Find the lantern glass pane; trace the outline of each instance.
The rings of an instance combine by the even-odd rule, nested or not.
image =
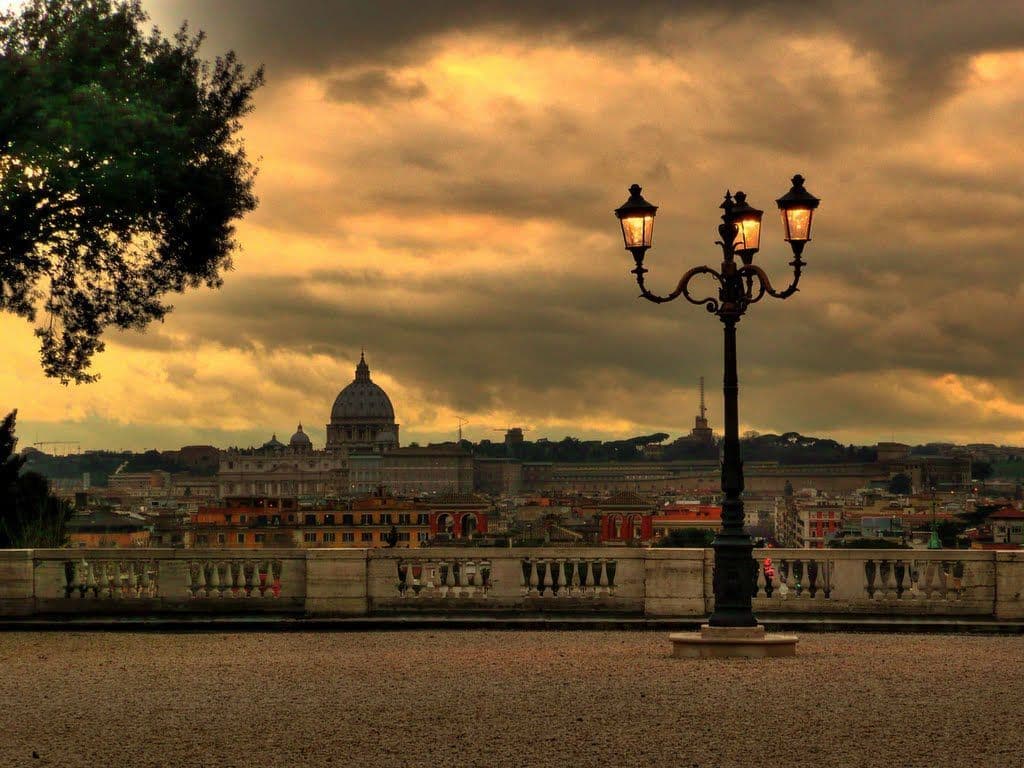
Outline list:
[[[785,240],[790,241],[805,241],[810,240],[810,232],[813,210],[809,208],[791,208],[782,212],[783,219],[786,232]]]
[[[631,216],[621,219],[621,224],[626,249],[638,247],[650,247],[652,238],[654,216]]]
[[[747,251],[756,251],[759,249],[760,227],[761,223],[759,217],[755,218],[745,218],[735,222],[738,228],[736,237],[734,243],[734,249],[736,252]]]

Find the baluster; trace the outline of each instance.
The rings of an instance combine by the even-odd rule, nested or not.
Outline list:
[[[533,570],[532,564],[530,558],[523,558],[521,561],[521,576],[522,574],[521,586],[523,590],[523,596],[528,595],[531,591],[531,577]]]
[[[443,597],[447,596],[448,590],[448,581],[449,567],[446,562],[439,562],[438,567],[438,586],[441,596]]]
[[[769,596],[767,591],[768,589],[768,584],[766,580],[763,563],[755,557],[753,563],[753,598],[765,597]]]
[[[560,588],[561,563],[556,560],[550,562],[551,586],[552,596],[557,598]]]
[[[114,599],[118,597],[120,580],[119,579],[119,565],[117,561],[104,561],[107,590],[107,595],[108,599]]]
[[[245,584],[244,561],[236,561],[232,562],[232,593],[235,598],[240,598],[245,596]]]
[[[802,559],[796,559],[792,565],[792,570],[795,580],[795,592],[797,597],[799,598],[804,596],[805,589],[804,576],[804,564]]]
[[[407,572],[408,568],[407,564],[401,561],[396,561],[398,580],[397,588],[401,597],[405,597],[406,591],[408,589],[407,580]]]
[[[271,597],[275,598],[279,597],[281,590],[281,578],[283,565],[280,561],[268,560],[267,565],[267,575],[268,587],[271,593]]]
[[[65,582],[63,587],[64,597],[69,598],[74,589],[74,581],[75,577],[74,572],[74,561],[64,561],[64,576]]]
[[[454,596],[459,597],[463,592],[463,576],[462,565],[458,560],[454,560],[451,567],[452,578],[454,589]]]
[[[905,589],[904,582],[906,571],[906,563],[902,559],[895,561],[894,570],[896,595],[897,599],[901,599]]]
[[[490,579],[491,573],[491,563],[488,561],[482,561],[480,564],[480,571],[482,592],[482,596],[486,597],[491,587],[491,583]]]
[[[98,590],[98,597],[108,599],[113,596],[112,589],[112,578],[110,572],[110,563],[105,560],[96,563],[96,575]]]
[[[920,576],[920,561],[912,559],[908,561],[907,575],[909,584],[907,592],[910,599],[915,600],[921,597],[919,586]]]
[[[969,574],[967,567],[963,561],[954,561],[952,564],[953,587],[955,591],[955,599],[960,600],[964,590],[965,582]]]
[[[878,572],[880,587],[880,595],[883,599],[887,599],[891,598],[893,592],[892,575],[892,561],[883,557],[879,562],[878,568]]]
[[[196,585],[193,576],[193,571],[194,563],[191,561],[186,561],[185,568],[185,584],[187,595],[191,598],[195,598],[196,594]]]
[[[74,565],[74,585],[80,599],[84,598],[87,587],[86,581],[87,579],[87,566],[84,559],[79,562],[76,561]]]
[[[205,598],[209,596],[207,585],[206,563],[203,561],[198,561],[197,566],[197,597]]]
[[[221,583],[221,596],[226,599],[234,596],[233,562],[229,560],[222,562],[223,572]]]
[[[126,591],[127,596],[137,599],[141,596],[141,590],[139,574],[139,569],[140,565],[139,561],[127,561],[125,567],[127,580]]]
[[[939,578],[939,587],[942,600],[948,600],[952,582],[949,565],[948,561],[943,560],[938,564]]]
[[[587,589],[587,579],[589,570],[587,561],[579,558],[576,563],[579,591],[579,596],[585,596]]]
[[[595,597],[598,595],[601,584],[602,561],[597,559],[591,561],[592,585],[592,593]]]
[[[412,584],[411,584],[414,597],[418,597],[419,594],[423,587],[422,583],[423,565],[420,561],[412,565]]]
[[[536,564],[537,584],[538,595],[543,597],[546,586],[546,577],[547,565],[546,561],[537,560]]]
[[[873,559],[869,559],[864,562],[864,567],[866,583],[866,590],[869,598],[874,598],[875,592],[875,584],[877,565]]]
[[[86,580],[87,592],[92,592],[93,597],[96,598],[99,596],[99,587],[97,581],[96,573],[94,565],[91,561],[86,564],[87,572]]]
[[[573,562],[567,559],[562,562],[564,582],[566,590],[566,595],[570,597],[573,593],[573,578],[575,570]]]
[[[782,566],[785,583],[785,589],[781,590],[783,595],[787,595],[791,593],[795,593],[797,582],[794,571],[794,564],[787,559],[782,561]]]
[[[930,583],[930,570],[931,562],[927,560],[918,561],[918,582],[917,586],[920,599],[929,600],[931,590]]]
[[[214,562],[210,564],[210,574],[208,586],[209,586],[208,593],[210,597],[221,597],[222,594],[219,567],[220,563]]]
[[[617,567],[617,560],[613,559],[605,561],[605,569],[608,587],[608,595],[613,595],[616,587],[615,582],[615,578]]]
[[[239,597],[252,597],[252,586],[253,582],[247,572],[249,565],[248,560],[239,560]]]
[[[823,567],[821,571],[819,571],[819,578],[824,599],[828,600],[831,596],[832,585],[831,580],[831,561],[826,559],[822,563]]]
[[[818,561],[813,559],[808,561],[807,566],[807,575],[808,591],[812,600],[817,599],[821,590],[818,583],[819,571],[819,565]]]

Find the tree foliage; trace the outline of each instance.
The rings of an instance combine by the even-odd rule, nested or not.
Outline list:
[[[164,296],[200,286],[219,287],[235,246],[233,222],[255,208],[254,174],[238,134],[241,118],[251,111],[251,95],[263,82],[262,68],[249,75],[232,51],[208,64],[197,55],[204,36],[183,26],[171,39],[141,29],[148,19],[137,0],[30,0],[20,12],[0,14],[0,308],[37,322],[43,372],[66,383],[95,380],[88,369],[107,328],[142,329],[171,310]]]
[[[73,511],[66,502],[50,495],[48,482],[45,477],[33,472],[21,472],[25,459],[15,454],[17,440],[15,436],[16,411],[12,411],[0,424],[0,548],[29,548],[62,546],[65,542],[65,526]]]
[[[910,495],[912,492],[912,479],[907,473],[897,473],[890,478],[888,489],[889,492],[896,495]]]

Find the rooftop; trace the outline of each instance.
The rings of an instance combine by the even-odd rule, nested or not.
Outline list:
[[[865,765],[923,766],[1020,764],[1019,714],[1024,708],[1024,688],[1012,673],[1024,652],[1024,637],[804,633],[797,658],[766,660],[675,660],[665,632],[508,632],[450,631],[279,633],[0,633],[0,733],[0,765],[202,765],[523,766],[694,766],[783,765],[789,768]],[[110,730],[111,718],[131,727]]]

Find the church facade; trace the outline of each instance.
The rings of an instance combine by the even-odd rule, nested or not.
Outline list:
[[[351,491],[349,456],[381,455],[397,447],[399,426],[395,421],[393,406],[386,392],[372,380],[365,355],[361,355],[353,381],[340,391],[333,404],[327,429],[327,443],[324,450],[316,450],[300,423],[286,445],[278,440],[276,434],[259,448],[221,451],[218,474],[218,491],[221,498],[255,496],[307,498],[325,498],[346,495]]]

